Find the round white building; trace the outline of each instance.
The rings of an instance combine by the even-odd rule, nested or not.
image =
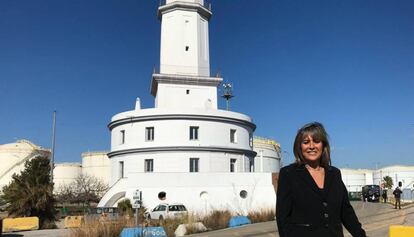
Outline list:
[[[36,145],[28,140],[18,140],[17,142],[8,144],[0,145],[0,159],[1,163],[0,170],[0,190],[4,186],[9,184],[12,180],[12,174],[20,174],[24,170],[24,166],[25,162],[36,157],[41,156],[50,157],[51,151]]]
[[[75,181],[78,176],[82,174],[82,167],[80,163],[55,163],[54,165],[53,176],[54,188],[54,192],[56,193],[60,192],[62,188],[73,183]]]
[[[210,76],[208,40],[208,22],[212,14],[209,8],[205,6],[203,0],[168,0],[158,10],[158,16],[161,21],[160,72],[152,75],[151,93],[155,98],[155,108],[141,109],[139,98],[134,110],[115,115],[108,126],[111,132],[111,151],[107,154],[111,161],[111,188],[102,199],[98,206],[112,206],[124,198],[132,199],[134,191],[138,190],[142,191],[144,205],[151,208],[160,202],[183,202],[192,212],[208,211],[213,208],[229,209],[238,212],[245,212],[252,208],[274,208],[275,198],[271,173],[255,173],[255,157],[258,153],[253,150],[253,133],[256,127],[249,116],[239,113],[217,109],[217,88],[223,78]],[[264,165],[276,165],[277,161],[272,162],[262,159]],[[270,150],[262,143],[263,150]]]

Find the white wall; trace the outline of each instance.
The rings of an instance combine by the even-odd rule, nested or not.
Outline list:
[[[165,13],[162,17],[161,30],[160,63],[160,74],[167,74],[195,75],[204,76],[209,76],[210,72],[209,65],[209,54],[208,31],[208,21],[204,19],[195,11],[178,10],[174,10]],[[195,1],[186,1],[190,3]],[[187,46],[189,50],[185,50]]]
[[[131,174],[138,173],[136,172],[147,174],[152,177],[153,174],[149,173],[145,173],[145,159],[153,159],[154,168],[153,172],[154,174],[171,172],[182,173],[189,173],[189,158],[199,158],[199,173],[220,172],[230,172],[230,159],[237,159],[236,166],[236,172],[249,172],[249,158],[243,155],[219,152],[162,152],[150,153],[150,152],[122,155],[111,158],[112,176],[111,185],[117,181],[120,177],[119,163],[122,161],[124,164],[124,177],[131,178]]]
[[[82,173],[82,169],[81,164],[77,163],[63,163],[59,164],[55,164],[53,175],[54,188],[54,192],[58,192],[64,185],[68,185],[76,180],[77,177]]]
[[[183,203],[192,212],[203,213],[218,209],[228,209],[238,213],[245,214],[246,210],[269,209],[274,209],[275,205],[276,197],[271,178],[271,173],[154,173],[150,174],[140,173],[131,173],[129,178],[125,179],[127,186],[126,198],[132,199],[133,192],[137,189],[143,191],[143,202],[146,207],[152,208],[162,202],[173,203]],[[166,200],[158,200],[158,192],[166,192]],[[240,198],[240,191],[246,190],[248,194],[246,199]],[[104,197],[98,206],[103,206],[110,197]],[[199,195],[203,192],[208,192],[208,198],[204,198]],[[116,194],[116,191],[111,192]]]
[[[217,88],[214,86],[200,86],[190,85],[168,84],[158,83],[158,89],[157,94],[155,100],[155,108],[192,108],[213,109],[217,109]],[[189,93],[187,95],[187,89]]]
[[[86,153],[82,153],[82,173],[87,175],[96,177],[97,178],[103,182],[103,183],[108,184],[110,183],[111,175],[111,162],[106,153],[107,152],[84,152]]]
[[[126,149],[170,146],[213,146],[246,149],[251,150],[249,138],[252,133],[251,129],[235,124],[211,121],[191,120],[178,119],[176,120],[163,120],[145,121],[121,125],[114,128],[111,132],[111,151],[116,151]],[[190,126],[199,126],[199,140],[189,140],[189,134]],[[154,141],[145,141],[145,127],[154,127]],[[237,143],[230,143],[230,129],[237,129]],[[121,137],[121,130],[125,130],[125,143],[120,145]]]

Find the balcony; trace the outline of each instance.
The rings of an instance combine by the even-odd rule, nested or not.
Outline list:
[[[209,0],[176,0],[177,1],[171,0],[159,0],[159,5],[160,7],[165,5],[170,4],[173,2],[191,3],[195,3],[200,5],[205,8],[211,12],[211,4]]]

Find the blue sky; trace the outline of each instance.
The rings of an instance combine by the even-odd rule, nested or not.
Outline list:
[[[330,134],[334,165],[341,167],[366,168],[396,164],[414,165],[414,83],[414,0],[388,0],[266,0],[258,1],[236,0],[212,0],[213,16],[210,22],[210,59],[212,72],[220,71],[226,81],[233,83],[236,97],[231,101],[231,109],[252,116],[257,126],[256,135],[272,138],[280,142],[287,158],[291,161],[293,139],[298,128],[310,121],[321,121]],[[44,147],[51,147],[52,113],[57,109],[56,161],[61,162],[80,161],[80,154],[85,151],[110,150],[110,135],[107,125],[114,114],[133,109],[136,97],[140,97],[144,107],[153,107],[153,98],[149,92],[152,69],[159,66],[160,23],[155,15],[159,0],[69,0],[0,0],[0,144],[13,142],[18,139],[28,139]],[[224,108],[225,102],[220,100],[220,107]]]

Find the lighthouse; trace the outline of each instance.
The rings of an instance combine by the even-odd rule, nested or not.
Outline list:
[[[136,101],[135,109],[114,115],[108,125],[111,135],[111,149],[108,155],[111,161],[111,175],[110,188],[97,206],[115,206],[120,200],[133,199],[135,191],[141,191],[144,205],[151,208],[162,202],[182,203],[193,213],[206,213],[214,209],[227,209],[241,214],[253,208],[274,208],[275,196],[271,172],[256,172],[270,169],[254,167],[257,153],[253,148],[253,134],[256,127],[251,118],[245,114],[219,109],[217,103],[217,89],[224,78],[210,74],[209,51],[209,21],[212,15],[211,8],[202,0],[167,0],[159,6],[157,15],[161,23],[160,58],[159,70],[152,73],[150,93],[154,96],[154,108],[141,108],[140,101]],[[260,161],[261,166],[270,160],[277,160],[261,154]]]
[[[184,108],[217,109],[217,87],[223,78],[215,77],[210,77],[209,48],[209,41],[208,26],[212,13],[203,0],[188,0],[184,1],[170,0],[158,8],[158,17],[161,22],[160,59],[159,73],[154,73],[152,78],[151,89],[151,93],[155,98],[155,108]]]

